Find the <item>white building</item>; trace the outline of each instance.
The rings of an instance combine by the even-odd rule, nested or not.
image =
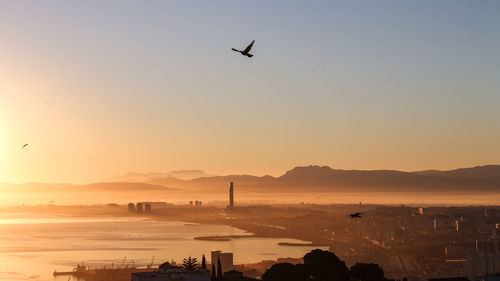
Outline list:
[[[220,260],[222,269],[222,272],[226,272],[232,270],[233,270],[233,253],[225,253],[219,250],[215,251],[211,251],[211,263],[214,264],[216,269],[217,269],[218,264],[218,260]]]

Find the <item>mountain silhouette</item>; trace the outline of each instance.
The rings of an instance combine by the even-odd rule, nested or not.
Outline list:
[[[316,196],[316,191],[338,195],[359,193],[384,196],[403,194],[411,195],[403,198],[420,198],[432,201],[434,196],[457,196],[464,198],[464,202],[476,202],[472,195],[479,195],[485,201],[495,200],[500,192],[500,165],[488,165],[446,171],[430,170],[410,172],[391,170],[349,170],[335,169],[325,166],[309,166],[295,167],[278,177],[268,176],[237,175],[217,176],[205,176],[184,180],[160,173],[140,174],[127,174],[142,180],[140,181],[129,181],[121,180],[83,184],[59,183],[38,183],[34,182],[19,184],[0,183],[0,194],[8,195],[10,202],[19,202],[19,204],[30,204],[53,201],[57,204],[61,202],[71,203],[103,201],[108,202],[137,202],[143,200],[160,200],[169,201],[190,198],[195,194],[209,197],[213,199],[226,198],[230,181],[235,182],[236,195],[251,194],[264,198],[271,198],[264,194],[276,193],[293,195],[293,193]],[[185,172],[191,176],[199,172]]]
[[[156,179],[160,180],[164,178],[173,178],[181,180],[188,180],[203,177],[214,176],[204,172],[200,170],[176,170],[164,173],[154,172],[149,173],[129,172],[121,175],[117,175],[113,177],[105,179],[107,181],[117,181],[140,182],[149,182],[153,183]]]
[[[225,189],[229,181],[236,182],[238,189],[253,191],[275,191],[279,192],[288,191],[344,191],[348,192],[355,191],[407,191],[411,192],[428,191],[438,192],[461,191],[465,192],[476,191],[500,191],[500,165],[488,165],[469,168],[464,168],[446,171],[431,170],[410,172],[391,170],[349,170],[333,169],[327,166],[311,166],[295,167],[279,177],[265,176],[261,177],[248,175],[234,175],[205,177],[184,181],[169,179],[153,182],[157,184],[164,184],[174,187],[188,186],[203,189]]]

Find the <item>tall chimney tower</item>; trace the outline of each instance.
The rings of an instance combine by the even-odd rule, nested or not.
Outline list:
[[[234,190],[233,183],[231,180],[229,188],[229,208],[233,208],[234,206]]]

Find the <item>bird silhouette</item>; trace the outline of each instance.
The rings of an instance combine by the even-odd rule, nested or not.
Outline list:
[[[26,144],[22,145],[22,149],[23,149],[28,146],[27,142]]]
[[[351,218],[361,218],[362,216],[362,214],[358,212],[356,213],[350,214]]]
[[[232,50],[240,53],[245,56],[250,57],[250,58],[254,56],[253,55],[249,53],[251,49],[252,48],[255,41],[254,39],[246,48],[242,51],[232,48]]]

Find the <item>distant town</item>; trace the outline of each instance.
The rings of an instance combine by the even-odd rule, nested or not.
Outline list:
[[[349,266],[353,266],[358,263],[367,264],[377,264],[383,271],[386,278],[397,280],[426,280],[436,278],[462,277],[472,280],[497,280],[500,269],[500,254],[499,250],[500,230],[500,206],[488,206],[434,207],[373,205],[360,203],[356,204],[323,204],[239,205],[236,199],[236,185],[229,182],[227,206],[220,206],[205,204],[194,198],[184,204],[173,204],[165,202],[132,202],[126,205],[111,204],[83,207],[61,206],[51,205],[45,212],[93,213],[120,216],[140,216],[163,220],[175,220],[195,223],[218,224],[228,225],[248,231],[248,235],[232,236],[194,237],[201,240],[222,241],[250,236],[261,237],[295,238],[306,241],[308,246],[326,247]],[[233,255],[239,254],[214,251],[211,255],[210,263],[216,267],[220,259],[222,272],[229,272],[226,280],[252,280],[240,278],[261,278],[274,264],[287,263],[294,265],[305,263],[302,257],[284,257],[277,260],[266,260],[252,264],[233,264]],[[157,280],[177,280],[172,275],[183,276],[184,280],[210,280],[211,267],[196,273],[185,273],[174,262],[149,272],[140,272],[132,274],[132,281]],[[289,247],[302,246],[291,243],[281,244]],[[354,212],[360,213],[359,217],[350,216]]]

